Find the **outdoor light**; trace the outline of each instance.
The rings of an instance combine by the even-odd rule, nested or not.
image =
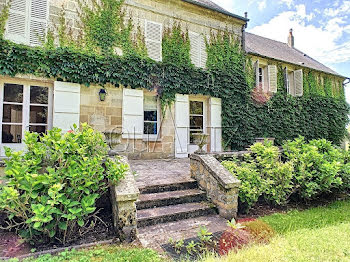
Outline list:
[[[105,89],[101,88],[99,92],[99,95],[100,101],[105,101],[106,95],[107,93]]]

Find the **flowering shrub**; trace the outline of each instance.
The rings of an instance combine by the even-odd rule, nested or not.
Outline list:
[[[101,134],[95,131],[84,123],[80,131],[76,127],[70,132],[62,134],[60,129],[55,128],[42,136],[36,133],[25,133],[26,152],[14,152],[7,148],[6,152],[7,158],[5,171],[7,183],[0,186],[0,210],[7,214],[8,228],[14,228],[27,240],[51,241],[55,239],[62,243],[66,243],[75,237],[77,232],[95,226],[88,218],[94,216],[96,209],[96,200],[107,191],[109,183],[116,184],[123,176],[127,168],[125,164],[120,163],[118,159],[106,158],[108,150]]]

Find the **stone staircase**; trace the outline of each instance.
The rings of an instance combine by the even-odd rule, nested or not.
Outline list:
[[[206,193],[198,188],[197,182],[193,180],[194,181],[183,182],[153,186],[147,186],[139,189],[140,191],[140,195],[139,199],[136,203],[137,209],[137,223],[139,228],[169,222],[182,220],[202,216],[206,216],[216,214],[216,211],[206,201]]]

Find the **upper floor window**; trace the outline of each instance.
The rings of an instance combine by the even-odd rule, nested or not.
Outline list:
[[[285,77],[286,83],[287,93],[293,96],[302,96],[303,94],[303,72],[300,68],[300,70],[290,71],[285,70]]]
[[[150,58],[156,61],[162,61],[162,24],[146,20],[145,23],[145,39],[148,55]]]
[[[189,32],[189,38],[191,47],[190,51],[191,59],[192,63],[197,67],[205,68],[206,66],[207,58],[206,45],[205,40],[203,35],[193,32]]]
[[[259,86],[260,84],[262,88],[263,87],[264,79],[263,68],[261,67],[259,67],[258,77],[259,81]]]
[[[18,43],[35,46],[42,44],[45,40],[47,29],[47,24],[49,12],[48,0],[12,0],[7,24],[6,29],[5,37],[10,40]]]
[[[1,145],[6,144],[4,145],[12,147],[15,149],[22,149],[19,145],[23,145],[24,132],[28,131],[40,133],[44,133],[52,126],[52,89],[49,87],[40,83],[34,83],[11,80],[0,82],[0,127]]]

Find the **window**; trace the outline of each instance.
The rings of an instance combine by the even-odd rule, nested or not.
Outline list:
[[[17,43],[25,44],[34,46],[41,45],[45,38],[47,29],[48,13],[48,0],[12,0],[5,34],[6,38]]]
[[[12,81],[8,81],[1,84],[1,107],[2,111],[1,118],[1,144],[21,144],[23,140],[24,131],[28,131],[41,133],[45,133],[51,126],[52,116],[51,118],[52,111],[50,107],[51,102],[52,90],[48,87],[40,85],[34,85],[22,83],[17,83]]]
[[[259,77],[258,75],[259,79],[259,86],[260,84],[262,88],[263,87],[263,83],[264,79],[263,74],[263,68],[261,67],[259,67]]]
[[[158,133],[158,108],[157,97],[155,96],[144,96],[144,135],[149,136],[156,136]]]
[[[147,49],[148,55],[150,58],[156,61],[162,61],[162,24],[146,20],[145,23],[145,41]]]
[[[203,133],[204,131],[204,102],[200,101],[190,101],[190,115],[189,113],[190,119],[190,131],[189,129],[190,135],[190,144],[194,144],[194,136],[193,134],[199,133]]]

